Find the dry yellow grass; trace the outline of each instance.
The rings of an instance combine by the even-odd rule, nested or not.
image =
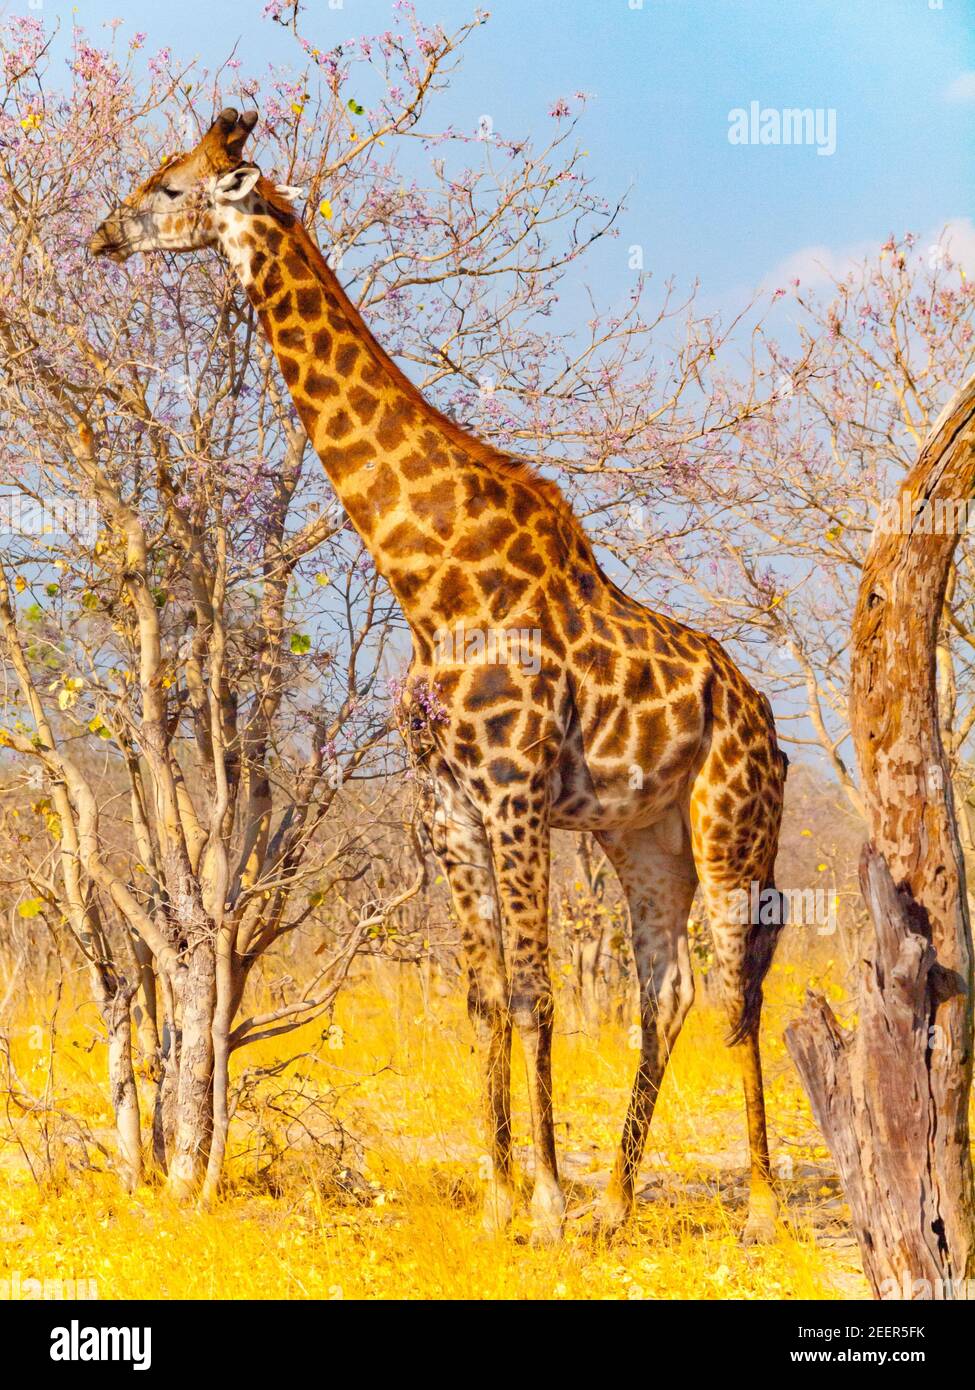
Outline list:
[[[243,1059],[248,1066],[305,1051],[288,1073],[308,1090],[338,1086],[341,1118],[360,1141],[370,1195],[358,1202],[335,1193],[320,1158],[298,1143],[274,1167],[274,1191],[258,1178],[255,1151],[237,1149],[225,1195],[210,1211],[182,1210],[150,1185],[131,1198],[120,1194],[108,1172],[85,1172],[64,1183],[38,1188],[8,1143],[0,1151],[0,1278],[94,1278],[101,1298],[734,1298],[767,1299],[855,1297],[866,1293],[831,1171],[781,1041],[782,1024],[798,1003],[799,983],[787,965],[775,969],[765,1031],[771,1137],[788,1211],[776,1245],[746,1250],[737,1243],[745,1203],[742,1101],[733,1056],[721,1043],[722,1020],[715,1010],[697,1007],[687,1022],[660,1098],[644,1169],[645,1197],[630,1228],[612,1243],[594,1243],[571,1221],[563,1246],[540,1250],[524,1243],[524,1226],[509,1238],[489,1239],[480,1233],[477,1188],[481,1153],[477,1069],[461,998],[436,996],[426,1007],[413,975],[392,991],[361,980],[342,999],[331,1044],[321,1042],[320,1029],[266,1043]],[[636,1058],[627,1029],[607,1026],[595,1040],[560,1024],[555,1055],[556,1103],[563,1168],[577,1205],[604,1179],[621,1124]],[[98,1131],[107,1124],[101,1046],[91,1047],[90,1012],[62,1008],[54,1081],[57,1099]],[[39,1090],[47,1062],[22,1031],[14,1034],[18,1070]],[[522,1172],[527,1157],[528,1123],[519,1057],[516,1050],[514,1132]]]

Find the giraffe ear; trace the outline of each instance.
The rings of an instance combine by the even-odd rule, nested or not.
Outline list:
[[[253,188],[260,177],[260,171],[256,166],[243,164],[217,178],[214,188],[214,196],[224,201],[238,201],[244,198]]]

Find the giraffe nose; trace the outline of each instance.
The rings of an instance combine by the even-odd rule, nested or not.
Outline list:
[[[101,224],[90,239],[88,248],[91,254],[95,256],[106,253],[112,243],[105,226],[105,224]]]
[[[117,256],[122,249],[121,239],[111,224],[111,219],[106,219],[97,229],[89,241],[88,246],[89,252],[94,256]]]

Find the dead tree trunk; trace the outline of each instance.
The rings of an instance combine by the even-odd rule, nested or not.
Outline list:
[[[853,1034],[840,1028],[824,999],[813,995],[785,1036],[849,1199],[866,1272],[877,1296],[947,1299],[969,1297],[975,1247],[975,1215],[968,1119],[972,1074],[972,946],[962,852],[939,723],[935,653],[951,561],[975,486],[975,376],[942,411],[898,497],[896,519],[891,511],[878,523],[867,554],[853,624],[851,720],[872,844],[865,850],[860,879],[877,934],[860,973],[859,1025]]]

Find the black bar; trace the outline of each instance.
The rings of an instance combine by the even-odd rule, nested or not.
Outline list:
[[[371,1376],[386,1365],[399,1376],[414,1370],[434,1382],[467,1374],[465,1324],[491,1348],[489,1359],[499,1370],[510,1354],[513,1368],[525,1353],[526,1335],[539,1336],[546,1378],[557,1373],[563,1357],[568,1375],[579,1374],[580,1337],[591,1356],[598,1354],[608,1372],[617,1348],[626,1361],[641,1361],[649,1378],[658,1358],[674,1372],[675,1359],[698,1376],[711,1369],[736,1375],[808,1367],[828,1375],[833,1366],[865,1366],[925,1373],[953,1365],[968,1321],[963,1307],[947,1302],[755,1302],[601,1301],[567,1310],[565,1301],[530,1306],[508,1303],[502,1325],[490,1304],[454,1301],[447,1310],[419,1302],[335,1302],[0,1302],[0,1332],[9,1350],[15,1348],[20,1376],[36,1367],[52,1375],[151,1375],[244,1374],[252,1385],[266,1374],[273,1385],[305,1370],[323,1385],[352,1365]],[[116,1349],[129,1360],[75,1359],[93,1351],[110,1358]],[[604,1330],[620,1343],[593,1342]],[[149,1364],[136,1371],[137,1358]]]

